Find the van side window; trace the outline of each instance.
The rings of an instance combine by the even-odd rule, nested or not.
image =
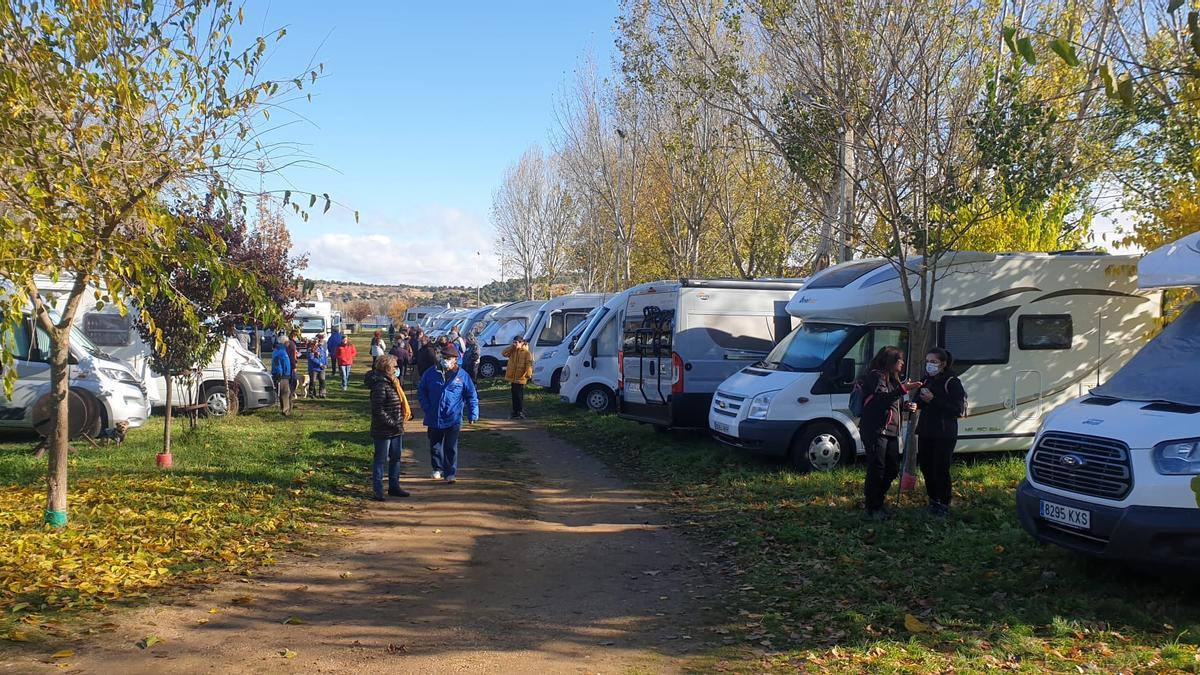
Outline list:
[[[48,363],[50,355],[50,339],[48,334],[39,328],[35,329],[31,319],[26,318],[16,326],[6,346],[15,358],[31,362]]]
[[[1072,317],[1068,314],[1060,315],[1023,315],[1018,318],[1018,348],[1024,350],[1056,350],[1071,349],[1073,333]]]
[[[1009,318],[1002,316],[944,316],[939,326],[940,344],[952,354],[956,364],[966,365],[985,364],[1006,364],[1009,360],[1010,335]]]
[[[696,314],[691,316],[689,323],[692,328],[702,328],[707,334],[712,342],[724,350],[735,350],[765,354],[770,352],[776,341],[774,320],[773,316],[727,314],[723,315],[709,314]]]
[[[90,312],[83,315],[83,332],[95,345],[105,347],[116,347],[127,346],[131,344],[130,316],[108,313]]]

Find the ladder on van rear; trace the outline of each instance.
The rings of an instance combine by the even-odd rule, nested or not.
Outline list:
[[[640,401],[630,401],[636,403],[669,405],[669,397],[675,378],[673,359],[674,310],[663,310],[655,306],[644,307],[641,325],[631,330],[627,329],[623,343],[623,366],[625,393],[635,392]]]

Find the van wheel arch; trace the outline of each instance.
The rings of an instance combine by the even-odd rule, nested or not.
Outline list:
[[[798,429],[789,446],[788,459],[793,466],[802,472],[827,471],[854,463],[857,456],[857,445],[852,436],[842,423],[832,419],[823,418],[811,421]]]
[[[578,396],[577,403],[587,409],[594,412],[610,412],[614,410],[616,406],[616,396],[608,387],[602,384],[591,384],[584,388]],[[601,396],[604,397],[605,403],[603,406],[599,406]]]
[[[559,393],[561,386],[561,378],[562,368],[557,368],[554,372],[551,377],[549,390],[553,393]]]

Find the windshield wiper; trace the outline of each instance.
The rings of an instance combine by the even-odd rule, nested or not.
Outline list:
[[[788,372],[796,372],[797,369],[783,362],[774,362],[760,361],[753,366],[758,367],[765,369]]]

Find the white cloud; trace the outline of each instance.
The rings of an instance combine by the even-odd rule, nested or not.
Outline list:
[[[462,210],[450,208],[429,208],[416,218],[420,222],[400,225],[373,223],[365,218],[360,228],[324,233],[296,242],[295,251],[309,254],[309,267],[304,273],[306,277],[385,284],[478,286],[499,277],[499,263],[492,250],[493,235],[489,226]]]

